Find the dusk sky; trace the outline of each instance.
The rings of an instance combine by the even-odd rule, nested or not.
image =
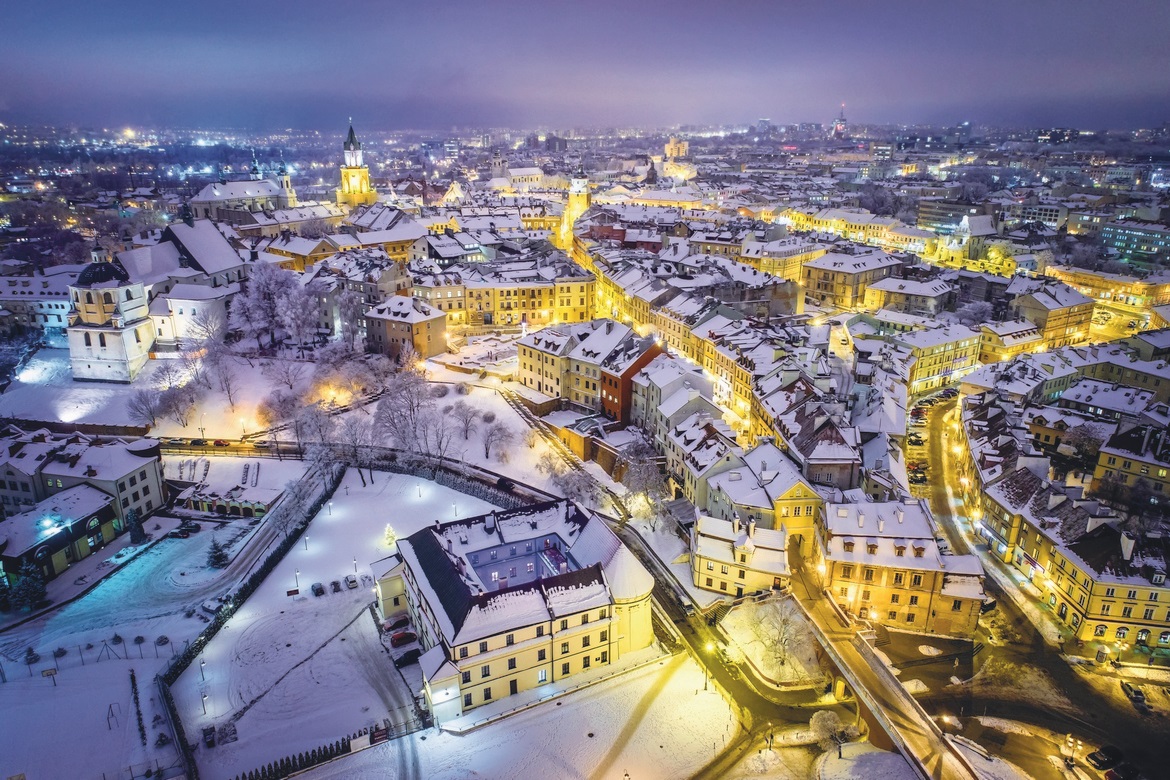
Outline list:
[[[552,127],[740,122],[768,116],[777,122],[829,121],[843,101],[854,123],[991,123],[1111,128],[1158,125],[1170,118],[1170,2],[1153,0],[1112,3],[1078,0],[989,0],[963,4],[930,0],[798,2],[590,0],[586,2],[385,1],[179,2],[43,2],[5,3],[0,31],[0,121],[76,124],[335,128],[352,115],[361,126],[389,129],[495,125]]]

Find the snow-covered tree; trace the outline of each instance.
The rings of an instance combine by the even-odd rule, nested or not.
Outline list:
[[[139,516],[137,510],[132,507],[127,510],[125,517],[125,521],[129,531],[131,544],[141,544],[147,540],[147,536]]]
[[[273,264],[258,264],[253,269],[251,275],[244,283],[244,290],[235,297],[230,313],[229,321],[232,327],[241,331],[250,338],[256,338],[258,343],[262,335],[268,335],[270,345],[275,347],[277,330],[280,325],[280,298],[288,291],[299,286],[296,275]]]
[[[476,423],[481,415],[481,411],[473,406],[462,400],[449,407],[451,417],[455,420],[463,436],[464,440],[468,440],[471,434],[476,428]]]
[[[141,388],[131,392],[126,403],[128,415],[132,421],[150,427],[155,426],[162,413],[161,406],[161,393],[155,389]]]
[[[178,362],[173,360],[164,360],[159,362],[160,364],[154,376],[155,381],[158,387],[165,392],[177,387],[183,383],[184,378],[184,374],[182,369]]]
[[[390,524],[387,524],[385,528],[384,536],[383,540],[387,547],[388,547],[392,550],[396,547],[398,536],[396,532]]]
[[[317,326],[318,315],[316,297],[310,288],[297,284],[282,292],[277,300],[278,321],[291,338],[296,341],[299,352],[303,357],[305,342],[311,338]]]
[[[750,627],[752,639],[763,646],[767,654],[776,657],[781,666],[786,665],[791,655],[803,653],[807,648],[807,639],[811,636],[796,605],[788,599],[777,601],[769,601],[757,607],[757,619]]]
[[[503,422],[497,422],[486,427],[481,433],[481,439],[484,449],[484,455],[485,459],[490,457],[492,449],[495,448],[499,451],[505,448],[514,441],[514,434]]]
[[[262,371],[265,377],[271,381],[285,386],[291,391],[296,389],[296,385],[307,371],[307,364],[291,360],[275,359],[264,365]]]
[[[374,426],[375,440],[390,439],[395,446],[409,453],[419,452],[422,448],[421,425],[422,418],[434,408],[434,399],[421,372],[408,367],[390,376],[386,383],[386,389],[376,408]]]
[[[236,374],[234,361],[226,359],[219,361],[213,365],[210,371],[210,375],[216,386],[224,395],[231,409],[234,410],[236,397],[239,390],[239,381]]]
[[[274,390],[257,405],[256,415],[258,420],[262,425],[270,427],[294,418],[301,407],[299,398],[295,393],[278,388]]]
[[[958,308],[956,312],[960,319],[964,324],[976,327],[981,323],[990,322],[994,311],[993,303],[985,301],[973,301]]]
[[[832,710],[817,710],[810,719],[810,731],[823,750],[829,750],[836,745],[840,756],[840,746],[857,737],[858,733],[855,726],[845,726],[836,712]]]
[[[160,404],[160,412],[174,420],[178,425],[186,427],[194,410],[197,394],[191,385],[173,387],[161,393]]]
[[[343,343],[347,344],[350,350],[355,350],[358,338],[362,331],[366,306],[361,294],[351,289],[346,289],[337,297],[337,302],[341,331],[339,335]]]
[[[598,488],[595,480],[582,470],[567,468],[552,477],[554,488],[566,498],[577,503],[589,504],[594,502],[597,497]]]
[[[369,466],[368,447],[373,443],[373,426],[371,421],[367,418],[354,415],[348,415],[337,429],[337,441],[342,447],[339,459],[347,465],[356,469],[363,486],[367,484],[362,472],[363,465]],[[371,467],[370,479],[373,479]]]
[[[45,600],[47,594],[44,576],[40,568],[32,562],[24,561],[20,567],[18,573],[19,578],[15,585],[11,587],[11,595],[10,602],[15,609],[32,609]]]
[[[213,538],[211,545],[208,552],[207,566],[216,569],[222,569],[227,567],[229,563],[229,557],[226,551],[217,538]]]

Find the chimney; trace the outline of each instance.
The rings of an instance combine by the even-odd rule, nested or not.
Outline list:
[[[750,518],[747,525],[747,534],[749,538],[754,538],[755,529],[756,527],[756,522],[754,518]]]
[[[858,524],[859,528],[864,528],[864,523],[865,517],[864,512],[859,511],[857,515],[858,519]]]
[[[898,523],[901,524],[903,523],[905,514],[904,507],[898,506],[895,511]]]
[[[884,519],[879,517],[878,524],[878,528],[879,534],[884,533]]]
[[[733,535],[738,536],[740,529],[740,518],[737,511],[733,511],[732,516],[732,529]]]
[[[495,513],[491,512],[486,516],[485,523],[485,531],[490,534],[495,534]]]
[[[1128,531],[1124,531],[1121,536],[1120,541],[1122,556],[1127,562],[1132,560],[1133,552],[1135,545],[1135,539]]]

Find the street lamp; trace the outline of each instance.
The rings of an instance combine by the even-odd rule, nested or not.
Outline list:
[[[355,556],[353,560],[355,575],[358,573],[358,568],[356,558]]]
[[[299,589],[299,569],[296,569],[294,575],[297,589]]]
[[[332,501],[330,500],[327,505],[328,507],[328,515],[331,516]]]
[[[206,715],[207,711],[206,703],[208,696],[205,692],[201,697],[203,708],[203,714]]]
[[[307,552],[308,546],[309,535],[305,535],[304,540],[304,548]]]
[[[205,660],[201,659],[200,662],[200,666],[201,680],[205,681],[204,669],[205,665]]]
[[[704,671],[704,690],[707,691],[710,674],[705,662],[703,665]],[[706,650],[709,656],[713,652],[714,648],[713,643],[709,642],[706,645]]]
[[[200,436],[202,438],[206,438],[204,425],[205,421],[206,413],[201,413]]]
[[[421,483],[416,483],[417,493],[418,491],[418,496],[421,500]]]
[[[453,500],[452,503],[453,508],[454,516],[457,520],[458,514],[457,505],[455,500]]]
[[[245,423],[244,418],[240,417],[241,431],[241,441],[246,434]]]

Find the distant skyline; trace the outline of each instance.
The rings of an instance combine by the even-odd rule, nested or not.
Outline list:
[[[212,2],[185,4],[126,0],[112,7],[96,2],[48,0],[6,6],[0,39],[0,121],[68,124],[335,129],[352,117],[363,129],[445,129],[455,126],[655,126],[745,122],[768,116],[778,123],[830,121],[844,101],[850,122],[873,124],[986,124],[1104,129],[1160,125],[1170,119],[1170,51],[1164,41],[1170,26],[1170,3],[1160,0],[1102,3],[1077,0],[992,0],[964,5],[923,0],[794,2],[643,0],[573,2],[473,2],[462,0],[423,3],[287,0],[281,4]]]

